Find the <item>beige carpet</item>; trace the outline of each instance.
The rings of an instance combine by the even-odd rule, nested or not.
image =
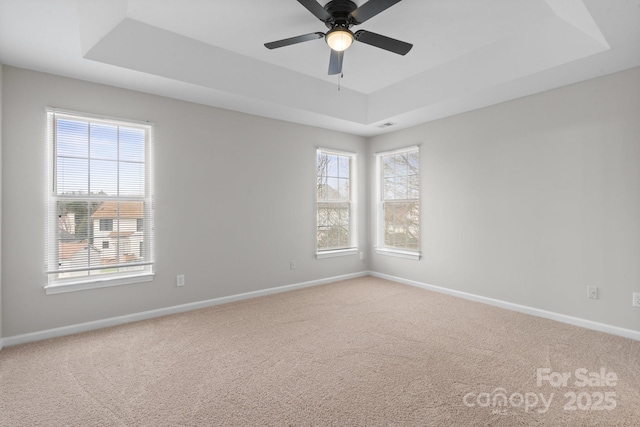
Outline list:
[[[541,319],[369,277],[365,277],[56,339],[6,348],[0,351],[0,426],[571,426],[640,426],[640,342]],[[538,387],[538,368],[541,376],[557,382],[554,389],[545,378]],[[579,388],[583,375],[594,382]],[[567,386],[561,385],[562,373],[568,373]]]

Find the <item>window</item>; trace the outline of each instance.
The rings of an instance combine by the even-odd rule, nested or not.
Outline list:
[[[100,231],[112,231],[113,229],[113,219],[100,219],[99,222],[99,227]]]
[[[378,189],[378,214],[377,253],[399,256],[418,260],[420,256],[419,225],[420,201],[418,147],[412,147],[391,152],[376,154]]]
[[[318,149],[317,154],[317,244],[318,258],[343,255],[357,254],[356,235],[355,154],[322,149]]]
[[[47,294],[152,280],[153,272],[153,225],[151,165],[151,126],[147,123],[128,122],[54,110],[48,110],[49,177],[46,262],[48,281]]]

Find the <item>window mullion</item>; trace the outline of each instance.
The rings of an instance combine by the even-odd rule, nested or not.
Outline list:
[[[87,202],[86,224],[87,244],[87,265],[89,269],[87,274],[90,276],[91,274],[90,270],[91,266],[91,248],[93,233],[93,224],[91,220],[91,202],[89,199]],[[88,125],[87,156],[87,191],[89,198],[91,195],[91,129],[92,131],[90,122]]]
[[[116,128],[116,162],[117,166],[116,173],[116,194],[118,198],[117,206],[115,234],[116,238],[116,264],[121,264],[120,253],[121,236],[120,229],[120,210],[121,206],[120,197],[120,134],[120,128],[118,125]]]

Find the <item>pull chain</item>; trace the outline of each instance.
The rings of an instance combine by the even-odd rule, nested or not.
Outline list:
[[[338,79],[339,79],[338,82],[338,91],[341,91],[341,79],[345,76],[343,75],[345,74],[341,73]]]

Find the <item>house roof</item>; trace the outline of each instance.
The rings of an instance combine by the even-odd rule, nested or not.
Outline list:
[[[108,201],[102,203],[98,209],[92,214],[92,218],[97,219],[108,219],[123,218],[136,219],[143,218],[143,202],[136,202],[126,201],[124,202]]]
[[[76,254],[82,250],[86,250],[88,246],[86,240],[79,242],[73,242],[69,243],[63,242],[59,242],[59,253],[58,258],[61,260],[67,260],[73,258]],[[95,247],[91,246],[91,249],[98,252]]]
[[[82,242],[66,243],[59,243],[59,259],[64,260],[72,258],[76,253],[85,248],[87,245],[86,240]]]
[[[122,232],[113,231],[107,236],[110,238],[118,238],[118,237],[122,238],[126,238],[134,234],[134,231],[130,231]]]
[[[138,257],[134,254],[124,254],[120,256],[120,262],[127,262],[134,261],[138,260]],[[116,258],[102,258],[101,260],[101,264],[106,265],[118,264],[118,261]]]

